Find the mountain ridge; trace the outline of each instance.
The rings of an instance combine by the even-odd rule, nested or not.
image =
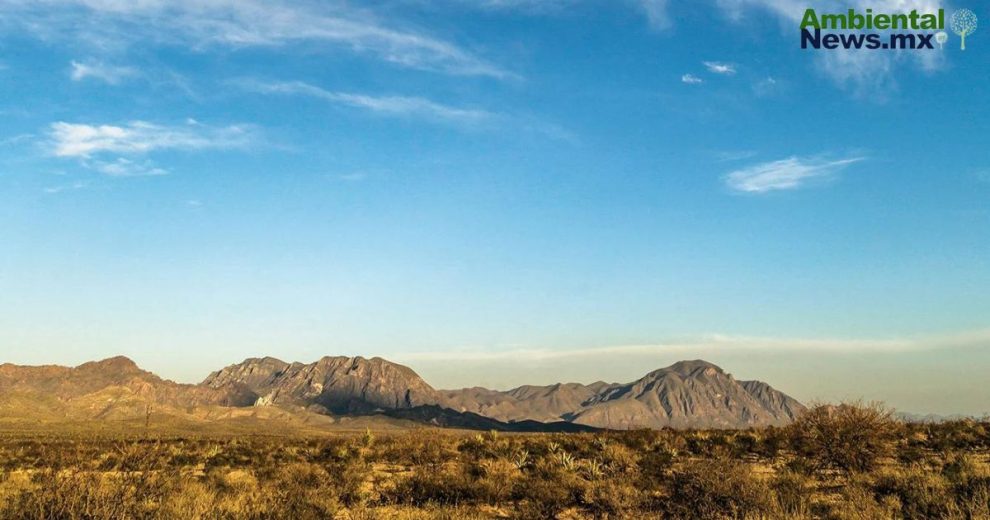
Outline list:
[[[503,391],[477,387],[454,390],[436,390],[410,368],[379,357],[325,356],[311,363],[287,362],[274,357],[249,358],[211,373],[199,384],[183,384],[167,380],[142,369],[127,357],[119,356],[72,367],[53,365],[34,366],[0,365],[0,419],[17,418],[18,409],[24,415],[98,420],[139,416],[154,407],[158,412],[179,415],[197,414],[201,418],[231,415],[223,410],[272,407],[286,411],[333,417],[384,414],[389,417],[448,427],[480,428],[483,424],[508,431],[578,431],[582,428],[599,429],[670,428],[740,428],[787,424],[806,409],[800,402],[760,381],[738,381],[715,364],[701,360],[681,361],[653,371],[630,383],[557,383],[549,385],[523,385]],[[34,410],[25,410],[32,401],[38,403]]]

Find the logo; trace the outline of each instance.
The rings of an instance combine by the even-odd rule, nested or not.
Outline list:
[[[954,13],[950,21],[950,27],[952,31],[961,37],[961,50],[966,50],[966,37],[970,35],[976,31],[978,23],[978,19],[974,12],[968,9],[961,9]]]
[[[846,13],[820,14],[814,9],[808,8],[801,20],[801,48],[825,49],[912,50],[922,50],[935,49],[935,43],[942,50],[950,38],[946,30],[946,14],[944,8],[932,13],[919,13],[916,9],[906,13],[874,13],[873,9],[866,9],[864,13],[851,8]],[[974,12],[968,9],[959,9],[949,18],[948,28],[961,38],[961,49],[966,50],[966,38],[974,33],[977,27],[977,18]]]

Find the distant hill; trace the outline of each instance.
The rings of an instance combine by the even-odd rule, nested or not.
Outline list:
[[[443,393],[444,405],[457,410],[474,412],[507,421],[528,419],[542,421],[562,420],[601,428],[618,429],[671,427],[676,428],[742,428],[751,426],[782,425],[790,422],[806,409],[801,403],[764,383],[756,381],[738,381],[713,364],[699,360],[681,362],[652,372],[640,379],[626,384],[595,383],[591,385],[559,384],[541,387],[526,386],[503,392],[475,388]]]
[[[73,367],[0,365],[0,421],[149,421],[151,416],[178,421],[205,423],[228,421],[277,421],[281,426],[296,425],[316,428],[361,420],[388,419],[389,425],[418,424],[456,428],[510,431],[589,431],[597,429],[665,428],[736,428],[786,424],[806,409],[799,402],[760,381],[738,381],[715,365],[704,361],[684,361],[652,372],[631,383],[556,384],[545,386],[524,386],[506,391],[473,388],[458,390],[435,390],[410,368],[380,358],[326,357],[312,363],[289,363],[273,358],[252,358],[214,372],[198,385],[178,384],[141,369],[128,358],[118,357]]]
[[[438,393],[411,369],[379,358],[366,359],[361,357],[325,357],[311,364],[291,363],[268,357],[260,359],[249,359],[210,374],[201,385],[211,389],[228,391],[235,395],[245,392],[254,396],[256,405],[273,405],[288,404],[337,414],[358,413],[382,409],[398,409],[438,403]]]

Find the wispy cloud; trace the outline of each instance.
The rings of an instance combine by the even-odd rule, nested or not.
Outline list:
[[[137,161],[120,157],[110,161],[85,161],[84,165],[93,170],[112,177],[136,177],[165,175],[169,173],[167,170],[157,167],[151,160]]]
[[[88,79],[99,80],[111,85],[117,85],[125,80],[139,76],[139,71],[131,67],[110,65],[99,62],[84,62],[71,61],[70,76],[73,81],[82,81]]]
[[[463,123],[475,123],[484,121],[494,117],[493,113],[483,110],[456,107],[435,102],[424,98],[403,96],[377,96],[365,94],[331,91],[303,82],[261,82],[254,80],[237,80],[235,84],[246,90],[266,94],[300,95],[317,98],[336,104],[358,108],[385,115],[415,117]]]
[[[46,187],[43,191],[48,194],[56,194],[68,191],[73,191],[87,188],[89,185],[89,183],[84,181],[76,181],[71,183],[54,186]]]
[[[462,75],[510,78],[515,76],[456,44],[420,31],[383,23],[369,9],[353,7],[346,3],[244,0],[143,0],[130,2],[115,0],[49,0],[42,2],[18,0],[0,0],[1,21],[44,39],[75,38],[100,49],[135,42],[177,43],[201,47],[220,45],[236,47],[278,45],[296,42],[321,42],[364,54],[405,67]]]
[[[86,169],[111,177],[141,177],[167,175],[169,171],[143,156],[157,151],[176,150],[193,151],[197,150],[242,148],[258,141],[256,129],[246,125],[234,125],[223,127],[206,126],[191,119],[185,125],[167,126],[141,121],[136,121],[121,125],[95,125],[60,122],[53,123],[50,127],[46,144],[51,154],[57,157],[75,159]],[[66,187],[56,187],[61,191]]]
[[[709,72],[722,75],[733,75],[737,72],[735,64],[712,61],[704,61],[703,64]]]
[[[122,155],[143,154],[158,150],[190,150],[236,148],[243,147],[255,141],[255,132],[252,126],[235,125],[218,128],[202,125],[192,120],[183,126],[165,126],[142,121],[134,121],[121,126],[109,125],[95,125],[58,122],[52,124],[49,131],[51,150],[54,155],[60,157],[89,158],[102,152]]]
[[[990,340],[990,330],[975,330],[959,333],[911,337],[898,337],[883,339],[861,338],[820,338],[744,336],[725,334],[708,334],[649,344],[620,345],[573,349],[459,349],[455,351],[396,353],[391,356],[404,361],[428,360],[441,361],[507,361],[520,362],[583,358],[610,358],[617,355],[629,355],[679,353],[695,353],[702,351],[736,352],[742,351],[797,352],[906,352],[987,345]]]
[[[682,75],[681,80],[683,83],[690,84],[699,84],[704,83],[702,79],[692,74],[689,73]]]
[[[665,29],[671,26],[672,22],[669,12],[669,0],[637,0],[642,10],[644,11],[651,26],[658,29]]]
[[[0,147],[7,146],[16,146],[29,141],[33,140],[35,136],[32,134],[20,134],[9,137],[0,138]]]
[[[510,11],[531,15],[558,14],[578,4],[593,4],[595,0],[453,0],[459,5],[493,11]],[[616,5],[637,9],[643,14],[651,27],[660,30],[669,28],[673,21],[669,11],[670,0],[627,0],[611,2]],[[434,0],[430,5],[443,5],[443,2]]]
[[[763,79],[756,81],[753,85],[753,91],[757,96],[764,97],[770,96],[782,90],[780,81],[771,76],[768,76]]]
[[[509,10],[516,11],[528,14],[534,14],[555,13],[568,6],[574,4],[578,3],[582,0],[456,0],[458,4],[468,7],[474,7],[489,10]]]
[[[794,156],[786,159],[758,164],[728,173],[724,179],[728,187],[736,191],[756,194],[765,193],[773,191],[797,189],[813,181],[828,178],[852,164],[864,160],[861,156],[829,161],[816,158],[802,158]]]

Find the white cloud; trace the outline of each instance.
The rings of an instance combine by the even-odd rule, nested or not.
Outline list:
[[[454,107],[418,97],[396,96],[375,96],[364,94],[330,91],[304,82],[278,82],[268,83],[251,80],[241,80],[234,83],[247,90],[267,94],[303,95],[325,100],[332,103],[359,108],[386,115],[418,117],[464,123],[480,122],[491,118],[495,115],[483,110]]]
[[[113,86],[119,84],[124,80],[138,76],[139,72],[135,68],[120,66],[114,66],[96,62],[83,63],[75,61],[71,62],[70,76],[73,81],[82,81],[89,78],[102,81]]]
[[[196,124],[188,124],[184,126],[164,126],[142,121],[135,121],[122,126],[77,124],[64,122],[52,123],[50,131],[50,141],[52,152],[55,156],[62,157],[89,158],[96,154],[107,153],[127,155],[132,154],[143,154],[158,150],[193,150],[243,147],[255,141],[254,130],[251,126],[235,125],[217,128]]]
[[[725,182],[733,190],[749,193],[764,193],[772,191],[797,189],[812,181],[827,178],[842,170],[851,164],[861,161],[863,157],[856,157],[830,161],[813,158],[790,157],[786,159],[759,164],[731,172],[725,176]]]
[[[706,61],[702,63],[711,73],[723,75],[733,75],[737,72],[734,64],[710,61]]]
[[[704,83],[702,79],[689,73],[685,74],[681,77],[681,82],[688,84],[699,84]]]
[[[125,158],[120,157],[112,161],[85,161],[84,165],[94,170],[109,176],[116,177],[130,177],[168,175],[168,170],[157,167],[150,161],[135,161]]]
[[[44,39],[57,39],[70,36],[102,49],[135,42],[153,42],[203,47],[218,45],[237,47],[250,46],[272,46],[296,42],[320,42],[375,56],[380,59],[406,67],[462,75],[510,78],[514,76],[456,44],[420,31],[383,23],[367,9],[340,2],[304,2],[248,0],[0,0],[0,23],[17,26]]]

